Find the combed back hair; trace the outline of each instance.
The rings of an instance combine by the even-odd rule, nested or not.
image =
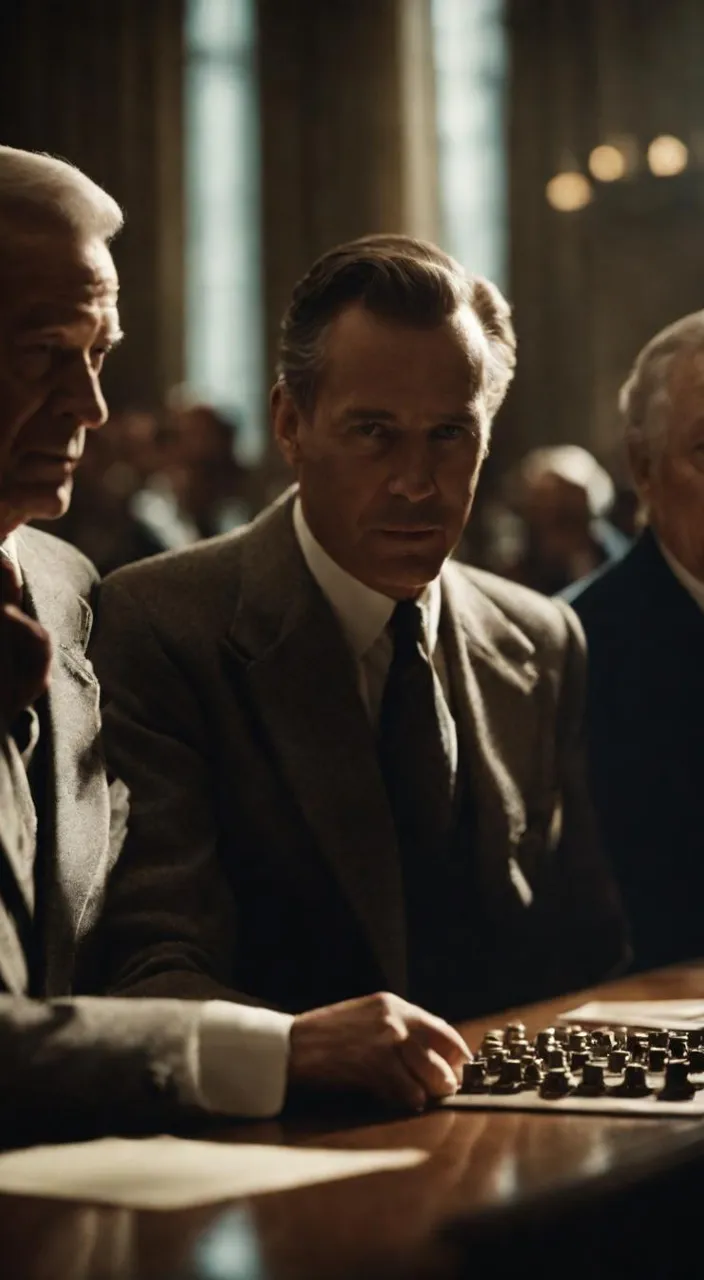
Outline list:
[[[123,223],[122,211],[114,199],[76,167],[63,160],[45,154],[24,151],[0,145],[0,226],[31,230],[52,226],[70,230],[88,239],[98,238],[107,243],[117,234]]]
[[[359,303],[377,317],[423,328],[437,327],[464,307],[472,309],[482,328],[487,343],[483,387],[490,418],[498,411],[514,373],[516,341],[508,304],[494,284],[480,276],[469,274],[458,262],[431,243],[400,235],[371,235],[334,248],[319,259],[295,287],[281,326],[277,374],[300,409],[308,412],[313,406],[325,357],[325,336],[332,321],[348,306]]]
[[[704,311],[698,311],[684,317],[662,330],[649,341],[637,356],[629,374],[619,393],[619,407],[623,422],[627,441],[655,445],[663,438],[667,430],[671,405],[671,390],[670,381],[673,362],[680,356],[704,350]]]

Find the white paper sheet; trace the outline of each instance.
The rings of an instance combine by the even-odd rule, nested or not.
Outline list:
[[[589,1002],[560,1016],[560,1022],[617,1026],[621,1025],[639,1028],[694,1030],[704,1028],[704,1001],[690,1000],[663,1000],[659,1001],[603,1002]]]
[[[193,1141],[167,1136],[141,1139],[107,1138],[84,1143],[39,1147],[0,1154],[0,1193],[63,1199],[139,1209],[179,1209],[377,1172],[410,1168],[427,1158],[425,1152],[409,1149],[390,1151],[355,1151]]]

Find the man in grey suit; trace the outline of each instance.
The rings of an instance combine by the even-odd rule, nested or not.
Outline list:
[[[95,660],[106,695],[105,731],[108,761],[130,784],[133,804],[127,842],[113,875],[101,929],[113,991],[249,999],[295,1012],[385,988],[453,1020],[594,982],[622,962],[625,940],[616,892],[596,845],[584,774],[581,729],[585,661],[582,632],[570,608],[449,560],[469,514],[493,419],[513,374],[514,338],[508,307],[496,289],[427,243],[377,235],[331,251],[298,284],[283,324],[279,377],[272,395],[274,432],[299,484],[241,532],[119,571],[104,585]],[[338,1068],[321,1053],[321,1079]]]
[[[79,171],[50,158],[0,147],[0,1128],[4,1135],[73,1126],[80,1120],[103,1126],[166,1125],[180,1114],[216,1111],[248,1115],[271,1115],[281,1108],[287,1086],[315,1082],[316,1020],[297,1028],[295,1052],[282,1059],[278,1048],[294,1021],[286,1014],[208,1001],[71,999],[81,944],[95,921],[126,826],[128,791],[117,777],[109,788],[100,740],[98,684],[86,653],[96,575],[87,560],[63,542],[25,526],[31,517],[53,518],[65,512],[88,429],[98,429],[107,417],[99,376],[107,352],[119,337],[116,276],[107,243],[123,221],[117,204]],[[358,1082],[384,1098],[408,1101],[409,1090],[393,1040],[409,1040],[427,1064],[435,1093],[452,1091],[467,1048],[452,1029],[400,1001],[360,1003],[333,1014],[333,1039],[356,1017],[363,1049]]]

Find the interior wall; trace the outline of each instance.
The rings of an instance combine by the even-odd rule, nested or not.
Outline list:
[[[699,0],[670,0],[663,6],[631,0],[509,0],[512,71],[510,135],[510,197],[511,291],[520,341],[517,378],[506,408],[504,455],[513,459],[533,444],[570,441],[585,445],[607,461],[621,462],[615,396],[638,349],[658,329],[687,312],[704,306],[704,241],[702,215],[704,200],[704,102],[701,73],[704,57],[704,9]],[[576,167],[586,174],[590,150],[599,143],[624,136],[638,155],[637,173],[613,184],[595,183],[592,203],[579,212],[561,213],[550,208],[545,197],[546,182],[561,169]],[[690,146],[690,166],[676,178],[655,178],[643,160],[649,141],[660,134],[675,134]]]
[[[105,382],[109,402],[115,406],[157,404],[166,389],[183,377],[183,355],[182,0],[2,0],[0,7],[0,139],[4,144],[56,153],[83,168],[126,208],[126,226],[113,247],[122,287],[122,321],[128,339],[106,365]]]

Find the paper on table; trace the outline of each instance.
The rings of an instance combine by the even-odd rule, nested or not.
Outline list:
[[[704,1001],[690,1000],[662,1000],[658,1001],[604,1002],[593,1001],[560,1015],[559,1022],[595,1023],[607,1025],[621,1025],[645,1028],[692,1030],[704,1028]]]
[[[141,1139],[107,1138],[84,1143],[39,1147],[0,1154],[0,1192],[144,1209],[178,1209],[381,1171],[408,1169],[428,1157],[423,1151],[408,1149],[392,1151],[355,1151],[193,1141],[166,1136]]]

